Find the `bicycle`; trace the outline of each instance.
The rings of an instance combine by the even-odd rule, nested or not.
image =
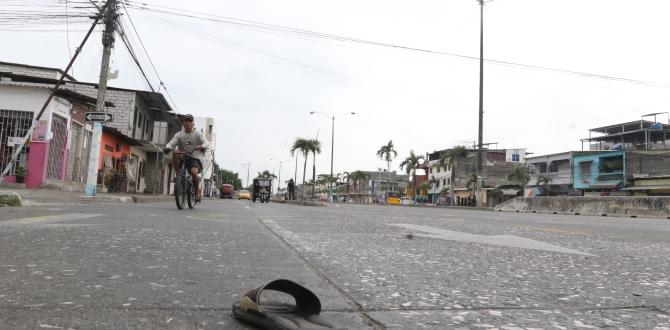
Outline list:
[[[186,167],[187,160],[191,159],[192,152],[175,152],[179,155],[184,155],[179,172],[175,179],[175,187],[174,194],[177,207],[181,210],[184,209],[185,204],[187,203],[189,208],[193,209],[197,203],[196,196],[196,191],[193,184],[191,175]]]

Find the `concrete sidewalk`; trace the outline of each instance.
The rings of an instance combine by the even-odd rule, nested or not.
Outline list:
[[[69,192],[57,190],[43,189],[33,189],[0,187],[0,193],[7,192],[14,192],[20,196],[24,206],[28,206],[32,204],[43,203],[83,204],[90,203],[144,203],[169,202],[174,200],[172,196],[158,195],[134,194],[115,194],[99,193],[95,196],[87,196],[80,192]]]

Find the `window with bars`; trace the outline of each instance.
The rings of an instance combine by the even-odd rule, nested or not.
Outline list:
[[[34,113],[29,111],[22,111],[6,110],[0,109],[0,174],[10,162],[14,152],[18,146],[15,143],[18,138],[24,138],[31,126]],[[27,169],[27,159],[28,147],[24,146],[20,154],[8,173],[8,175],[14,175],[17,165]]]

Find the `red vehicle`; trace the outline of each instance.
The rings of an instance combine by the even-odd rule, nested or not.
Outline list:
[[[222,184],[219,189],[220,193],[220,198],[223,198],[232,199],[234,194],[234,189],[233,185],[227,184]]]

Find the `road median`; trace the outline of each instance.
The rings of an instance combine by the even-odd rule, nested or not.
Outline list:
[[[670,197],[632,196],[611,196],[593,197],[573,196],[569,197],[559,196],[553,196],[551,197],[518,197],[500,204],[495,207],[495,211],[543,213],[606,216],[630,217],[634,218],[639,217],[661,217],[670,219]]]

